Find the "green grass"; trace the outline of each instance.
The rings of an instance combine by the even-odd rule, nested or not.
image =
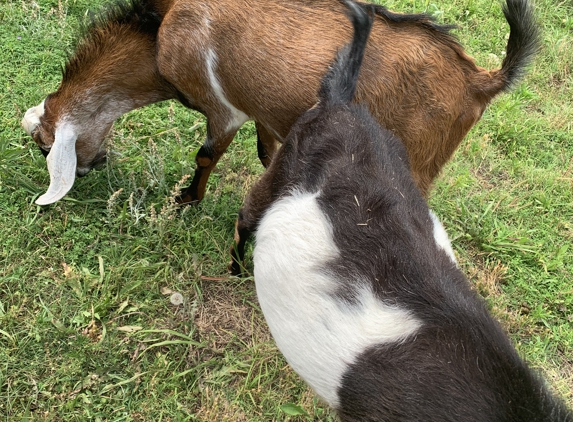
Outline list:
[[[290,369],[274,345],[258,307],[252,278],[228,278],[226,268],[235,217],[247,190],[263,171],[256,157],[256,140],[253,124],[245,124],[209,181],[207,196],[200,206],[179,211],[170,202],[178,183],[194,171],[194,154],[205,136],[204,118],[171,101],[132,112],[117,121],[109,143],[115,157],[107,167],[78,180],[68,196],[53,206],[41,208],[32,203],[50,182],[43,156],[19,126],[23,113],[57,88],[63,62],[86,11],[103,3],[84,0],[21,2],[6,0],[0,2],[0,195],[0,415],[2,420],[233,421],[334,420],[334,416]],[[537,15],[543,27],[543,48],[524,81],[511,93],[498,97],[468,136],[438,181],[429,202],[448,230],[463,270],[503,323],[523,356],[544,372],[553,386],[573,406],[573,48],[573,11],[570,3],[537,0]],[[491,69],[500,65],[508,31],[498,4],[483,0],[447,0],[438,4],[425,1],[390,0],[384,4],[398,11],[428,11],[445,23],[458,23],[457,35],[478,64]],[[169,298],[177,291],[185,298],[182,305],[172,305]]]

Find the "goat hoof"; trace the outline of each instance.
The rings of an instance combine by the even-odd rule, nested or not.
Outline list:
[[[232,260],[228,265],[228,271],[230,275],[239,277],[243,277],[242,265],[237,262],[238,261]]]
[[[186,193],[182,192],[181,194],[175,197],[175,202],[179,205],[198,205],[200,201],[201,200],[195,199],[190,195]]]

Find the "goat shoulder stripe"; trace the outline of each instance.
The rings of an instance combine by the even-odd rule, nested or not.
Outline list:
[[[430,217],[432,221],[433,225],[433,233],[435,241],[438,246],[445,251],[452,261],[457,267],[457,261],[448,236],[443,226],[436,215],[432,210],[429,210]]]
[[[236,130],[250,118],[245,113],[233,106],[225,96],[223,90],[215,72],[217,64],[217,56],[214,50],[209,48],[206,53],[206,66],[212,91],[215,95],[220,103],[224,105],[229,111],[231,116],[226,129],[228,132]]]
[[[338,280],[320,270],[340,253],[334,243],[332,227],[317,203],[318,193],[294,192],[290,195],[276,202],[270,207],[262,219],[256,233],[256,244],[254,255],[256,289],[260,304],[277,345],[295,371],[324,399],[335,408],[339,405],[338,391],[344,372],[366,348],[377,344],[401,341],[417,331],[421,324],[411,313],[398,307],[385,304],[374,296],[367,283],[354,280]],[[357,301],[351,305],[333,296],[335,289],[346,286],[350,289],[355,289]]]

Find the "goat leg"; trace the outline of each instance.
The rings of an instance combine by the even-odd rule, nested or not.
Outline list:
[[[197,153],[195,160],[197,166],[190,186],[182,190],[176,200],[177,203],[182,205],[199,203],[204,198],[207,182],[212,171],[221,157],[225,152],[236,134],[236,129],[217,136],[211,134],[210,128],[212,125],[208,121],[207,137],[206,141]]]
[[[266,171],[252,188],[245,200],[245,204],[239,211],[235,226],[234,243],[230,248],[231,260],[228,266],[229,274],[240,276],[243,274],[244,265],[245,245],[252,232],[255,232],[258,227],[261,217],[273,201],[273,184],[276,176],[273,170],[274,163],[282,161],[283,149],[281,148],[276,155],[271,164],[271,168]]]
[[[229,274],[241,277],[243,275],[244,265],[244,254],[246,242],[250,236],[251,231],[247,226],[245,219],[243,217],[243,209],[241,209],[235,224],[234,244],[230,248],[231,261],[228,266]]]
[[[257,122],[255,123],[257,134],[257,147],[258,157],[265,168],[269,166],[276,149],[276,140],[274,136],[262,125]]]

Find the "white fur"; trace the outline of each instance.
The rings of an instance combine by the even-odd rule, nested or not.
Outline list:
[[[209,48],[206,52],[206,66],[212,91],[220,102],[222,104],[229,110],[231,117],[226,129],[229,132],[237,129],[250,118],[243,112],[234,107],[225,96],[222,88],[215,72],[217,64],[217,56],[213,49]]]
[[[31,136],[33,132],[40,123],[40,119],[44,112],[44,100],[40,104],[27,110],[21,122],[22,127],[23,127],[27,134]]]
[[[332,295],[341,282],[334,277],[323,272],[321,268],[340,254],[333,240],[332,226],[320,209],[316,199],[321,193],[295,193],[276,202],[268,209],[261,221],[256,233],[256,245],[254,253],[255,279],[258,298],[267,322],[279,348],[295,371],[324,399],[332,406],[336,408],[339,402],[337,392],[343,375],[359,354],[372,345],[402,341],[420,327],[421,323],[406,310],[384,303],[374,296],[367,283],[353,280],[356,303],[350,304],[337,298]]]
[[[429,212],[431,219],[433,223],[433,232],[435,240],[437,245],[445,251],[451,259],[453,263],[457,265],[457,261],[449,239],[447,233],[435,213],[431,209]]]
[[[99,103],[93,105],[93,109],[98,108],[98,113],[94,115],[94,113],[78,121],[78,116],[71,115],[79,122],[84,121],[89,124],[92,124],[90,117],[93,117],[93,123],[99,127],[106,127],[125,114],[139,106],[135,101],[130,98],[115,98],[115,96],[111,96],[100,99]],[[90,128],[86,128],[81,132],[88,132]],[[94,97],[98,95],[99,94],[95,94]],[[101,140],[103,143],[103,138]]]
[[[41,205],[45,205],[53,203],[64,197],[74,184],[76,173],[77,158],[76,154],[75,145],[77,134],[76,130],[72,124],[66,122],[62,122],[56,126],[55,137],[54,143],[47,158],[47,164],[50,177],[50,184],[46,193],[41,196],[36,200],[36,204]]]

